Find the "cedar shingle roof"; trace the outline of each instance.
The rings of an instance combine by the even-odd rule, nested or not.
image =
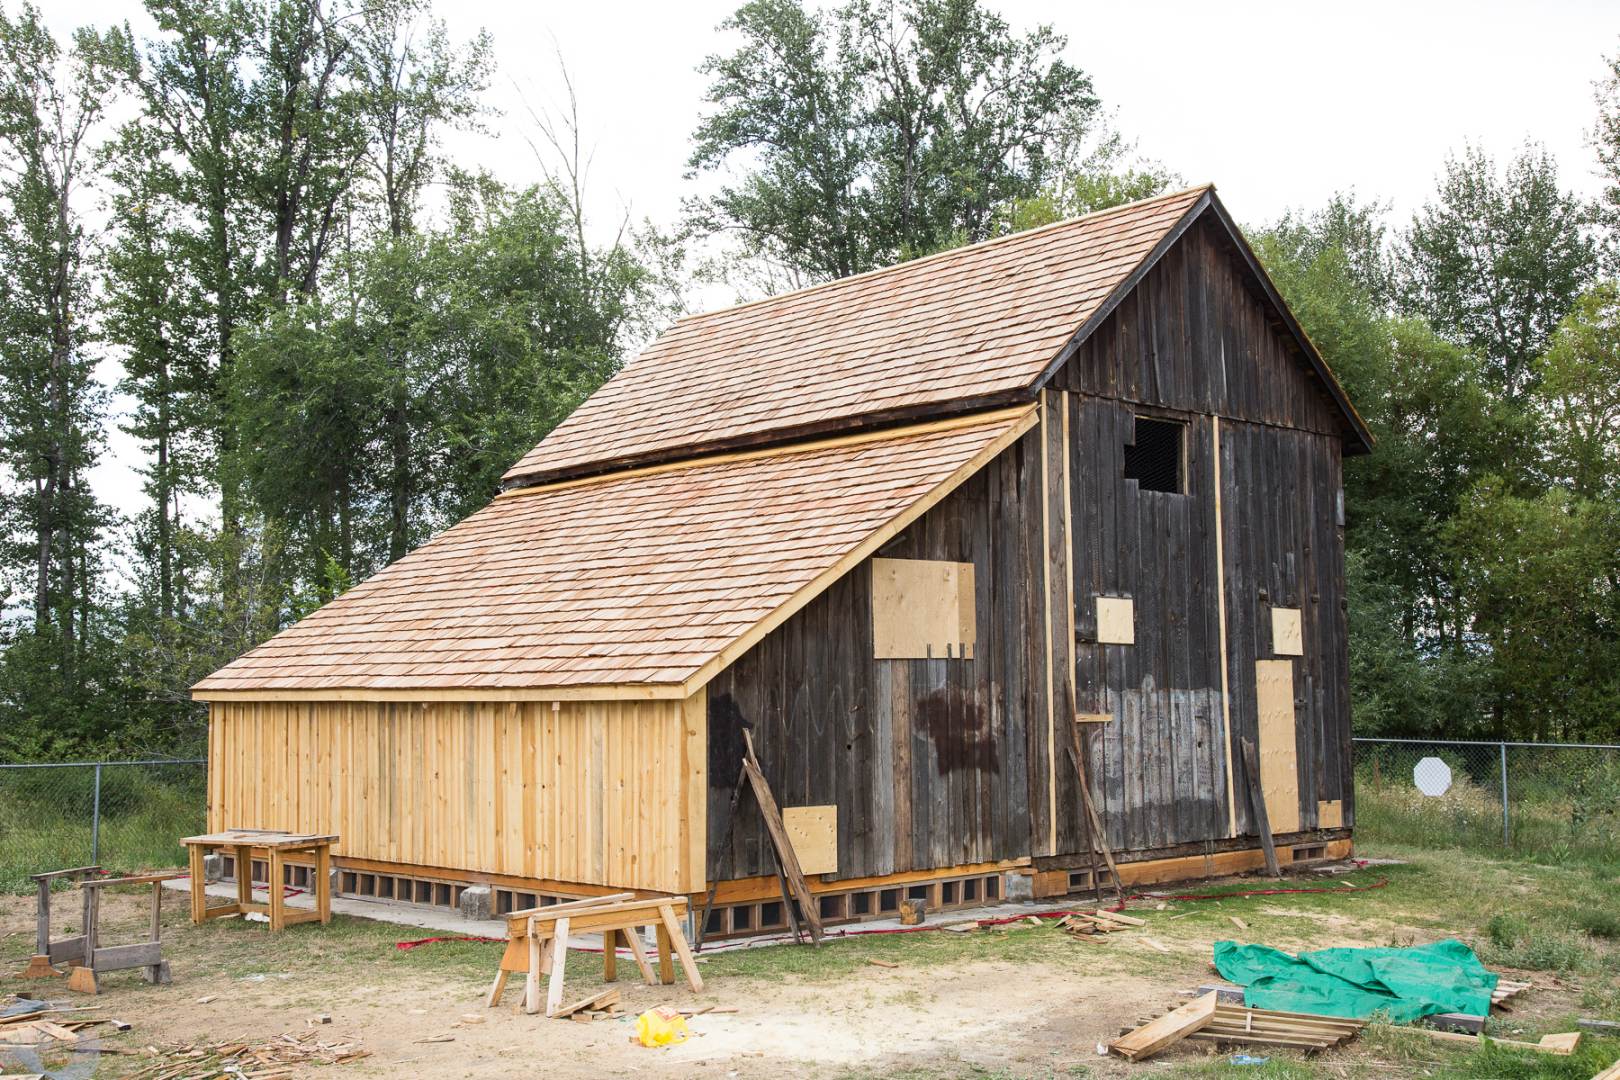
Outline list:
[[[1206,185],[802,290],[682,320],[604,385],[504,475],[507,483],[598,471],[620,464],[815,430],[816,425],[864,417],[872,421],[931,406],[1005,403],[1030,388],[1075,334],[1211,190]]]
[[[481,510],[193,687],[198,698],[267,691],[425,691],[438,690],[495,691],[651,684],[675,689],[738,651],[744,635],[763,633],[972,474],[1034,423],[1033,406],[862,435],[707,459],[512,492]]]

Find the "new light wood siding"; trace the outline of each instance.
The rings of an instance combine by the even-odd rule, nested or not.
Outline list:
[[[686,893],[704,888],[706,756],[702,702],[689,701],[528,703],[339,703],[215,702],[210,716],[209,827],[279,829],[340,835],[334,854],[362,859],[552,881]]]

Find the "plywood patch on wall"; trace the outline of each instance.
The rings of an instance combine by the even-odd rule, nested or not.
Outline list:
[[[1097,642],[1104,644],[1134,644],[1134,603],[1131,598],[1098,596],[1096,602]]]
[[[874,657],[880,659],[973,658],[975,643],[974,564],[934,560],[872,559]]]
[[[838,868],[837,827],[837,805],[832,805],[784,807],[782,811],[784,828],[804,873],[810,875],[836,873]]]
[[[1322,829],[1343,827],[1343,805],[1342,800],[1325,801],[1318,802],[1318,817],[1317,828]]]
[[[1290,660],[1258,660],[1256,664],[1258,722],[1261,781],[1270,828],[1273,833],[1289,833],[1300,830],[1300,814],[1298,790],[1297,737],[1293,681],[1294,662]]]
[[[1303,652],[1301,611],[1296,608],[1273,607],[1271,611],[1272,623],[1272,651],[1275,656],[1302,656]]]

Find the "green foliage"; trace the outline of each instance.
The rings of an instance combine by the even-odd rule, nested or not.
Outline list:
[[[1560,187],[1556,165],[1545,149],[1526,145],[1499,177],[1495,162],[1479,148],[1470,147],[1459,157],[1449,158],[1435,198],[1416,216],[1402,246],[1400,292],[1406,309],[1424,314],[1440,332],[1479,355],[1508,399],[1533,386],[1532,365],[1574,299],[1596,269],[1596,248],[1588,228],[1589,210]]]
[[[1491,916],[1483,929],[1492,946],[1503,951],[1513,948],[1519,940],[1528,933],[1528,924],[1522,917],[1500,913]]]
[[[858,0],[826,12],[810,12],[797,0],[752,0],[721,27],[744,39],[735,53],[709,56],[699,70],[711,79],[707,97],[714,110],[697,125],[690,165],[698,173],[742,166],[740,178],[690,206],[691,222],[701,231],[735,230],[750,254],[775,260],[814,280],[840,277],[991,236],[999,217],[1061,175],[1096,122],[1099,105],[1087,76],[1061,58],[1066,40],[1045,25],[1021,34],[975,0]]]

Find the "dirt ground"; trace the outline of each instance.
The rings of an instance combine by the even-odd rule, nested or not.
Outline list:
[[[309,1030],[316,1014],[330,1014],[317,1037],[328,1042],[355,1040],[370,1054],[361,1061],[299,1072],[332,1076],[507,1077],[542,1069],[547,1077],[787,1077],[1126,1076],[1161,1071],[1097,1056],[1095,1046],[1209,978],[1213,941],[1239,934],[1233,915],[1283,948],[1393,944],[1444,936],[1386,903],[1328,909],[1276,897],[1198,907],[1138,902],[1153,925],[1089,945],[1048,926],[844,939],[826,943],[818,956],[787,946],[703,957],[707,991],[641,984],[631,963],[621,963],[622,1017],[581,1023],[525,1015],[520,1009],[521,985],[515,980],[500,1008],[486,1009],[482,998],[500,950],[492,945],[452,942],[399,953],[391,944],[406,929],[341,918],[330,927],[300,926],[272,939],[264,927],[232,919],[193,929],[173,902],[165,921],[173,983],[147,987],[135,971],[106,975],[97,1015],[119,1017],[135,1029],[106,1043],[135,1053],[101,1058],[94,1075],[117,1076],[149,1063],[141,1049],[207,1042],[264,1040]],[[29,898],[0,898],[0,993],[64,997],[60,986],[14,979],[33,946],[33,904]],[[692,1018],[692,1040],[656,1051],[633,1043],[634,1016],[656,1005],[733,1009]],[[145,917],[144,896],[119,895],[106,910],[112,941],[134,940]],[[1569,1013],[1579,1001],[1573,988],[1539,972],[1536,1012]],[[600,986],[600,957],[574,953],[568,966],[568,998]],[[1165,1056],[1165,1067],[1199,1068],[1214,1052],[1189,1042]],[[0,1055],[8,1073],[28,1063]]]

